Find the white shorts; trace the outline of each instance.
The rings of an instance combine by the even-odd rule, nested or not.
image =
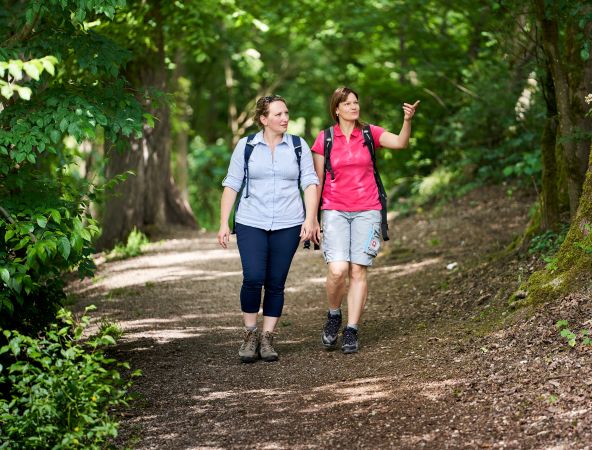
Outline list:
[[[358,211],[322,210],[322,226],[323,230],[322,245],[325,262],[345,261],[364,266],[371,265],[381,246],[381,212],[377,210]]]

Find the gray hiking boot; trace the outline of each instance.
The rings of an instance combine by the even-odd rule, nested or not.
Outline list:
[[[267,331],[262,334],[261,338],[260,353],[261,359],[267,362],[278,361],[278,354],[273,347],[273,340],[276,335],[272,332]]]
[[[358,352],[359,345],[358,336],[358,330],[354,329],[355,328],[346,327],[343,332],[342,337],[342,352],[347,354],[350,353],[354,353]]]
[[[258,330],[245,330],[244,335],[243,342],[240,347],[239,351],[239,355],[241,362],[246,363],[251,363],[256,361],[258,357],[259,337]]]
[[[335,315],[331,315],[329,311],[327,315],[327,320],[323,329],[321,340],[326,349],[331,350],[335,349],[338,337],[339,330],[341,326],[342,320],[341,314]]]

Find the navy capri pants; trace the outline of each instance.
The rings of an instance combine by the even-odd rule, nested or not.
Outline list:
[[[263,316],[280,317],[283,309],[285,283],[293,257],[299,245],[301,225],[278,230],[265,230],[236,223],[235,230],[243,271],[243,282],[240,294],[241,308],[244,313],[256,313],[260,310],[262,288],[264,288],[263,311]]]

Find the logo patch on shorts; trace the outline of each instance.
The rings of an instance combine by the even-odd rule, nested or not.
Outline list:
[[[375,238],[374,238],[370,240],[368,247],[369,250],[372,250],[376,252],[378,251],[380,244],[379,240],[378,240]]]

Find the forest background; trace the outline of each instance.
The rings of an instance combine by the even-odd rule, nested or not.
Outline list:
[[[257,97],[274,93],[287,99],[291,115],[290,132],[301,135],[310,145],[319,131],[330,125],[326,102],[336,86],[347,85],[359,92],[363,119],[397,133],[402,123],[402,103],[421,100],[409,149],[402,151],[380,150],[379,165],[392,210],[408,213],[426,205],[459,196],[483,184],[505,183],[509,200],[516,188],[535,191],[538,199],[532,206],[530,225],[516,241],[512,251],[538,251],[548,267],[534,274],[524,286],[531,302],[539,302],[585,285],[592,262],[592,178],[590,164],[592,66],[591,51],[592,5],[591,1],[425,0],[402,1],[364,0],[348,2],[205,0],[170,1],[98,0],[0,1],[0,222],[0,327],[33,333],[54,322],[64,299],[64,279],[73,270],[84,276],[94,273],[93,253],[125,243],[134,228],[153,237],[177,226],[218,229],[220,185],[237,139],[254,130],[252,110]]]

